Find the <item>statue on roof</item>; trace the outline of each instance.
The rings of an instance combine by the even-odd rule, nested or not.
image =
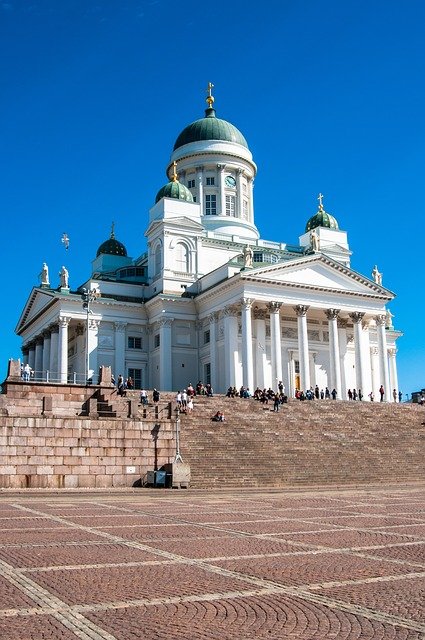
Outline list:
[[[40,281],[41,286],[48,286],[50,285],[49,278],[48,267],[46,263],[44,261],[43,265],[42,270],[39,275]]]
[[[248,245],[246,245],[243,250],[244,263],[244,267],[252,267],[253,265],[253,252],[252,248]]]
[[[388,308],[386,311],[386,316],[385,325],[386,329],[394,329],[392,319],[394,316]]]
[[[314,252],[319,251],[319,242],[320,242],[318,234],[316,230],[317,229],[312,229],[310,233],[310,246],[312,251]]]
[[[372,277],[376,284],[381,285],[382,285],[382,278],[383,274],[378,271],[377,265],[375,265],[372,271]]]
[[[60,273],[59,271],[60,281],[60,287],[63,288],[69,288],[69,276],[68,271],[65,266],[62,266]]]

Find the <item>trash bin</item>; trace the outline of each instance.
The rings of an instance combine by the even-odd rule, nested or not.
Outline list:
[[[166,471],[159,470],[155,472],[155,479],[154,486],[157,487],[161,487],[165,488],[166,484]]]

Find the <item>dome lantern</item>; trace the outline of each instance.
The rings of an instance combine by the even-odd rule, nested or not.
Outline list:
[[[318,197],[319,204],[318,209],[315,215],[310,218],[307,223],[305,228],[305,232],[308,232],[318,227],[323,227],[331,229],[338,230],[339,228],[338,222],[334,216],[326,212],[323,206],[323,195],[320,193]]]

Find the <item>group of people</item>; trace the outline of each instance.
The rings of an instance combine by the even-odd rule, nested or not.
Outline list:
[[[28,363],[21,365],[21,376],[22,380],[26,382],[30,381],[30,379],[34,377],[34,371],[30,366]]]
[[[112,383],[117,385],[117,391],[118,395],[125,397],[127,392],[127,390],[131,390],[134,389],[134,383],[131,377],[130,376],[124,380],[123,376],[120,374],[117,379],[116,384],[113,376],[112,379]]]

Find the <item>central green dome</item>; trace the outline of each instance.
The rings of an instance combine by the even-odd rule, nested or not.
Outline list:
[[[174,149],[175,150],[189,143],[206,140],[225,141],[238,144],[248,148],[247,142],[242,133],[232,124],[226,120],[218,119],[213,108],[210,107],[205,110],[205,117],[197,120],[187,126],[180,134],[175,142]]]

